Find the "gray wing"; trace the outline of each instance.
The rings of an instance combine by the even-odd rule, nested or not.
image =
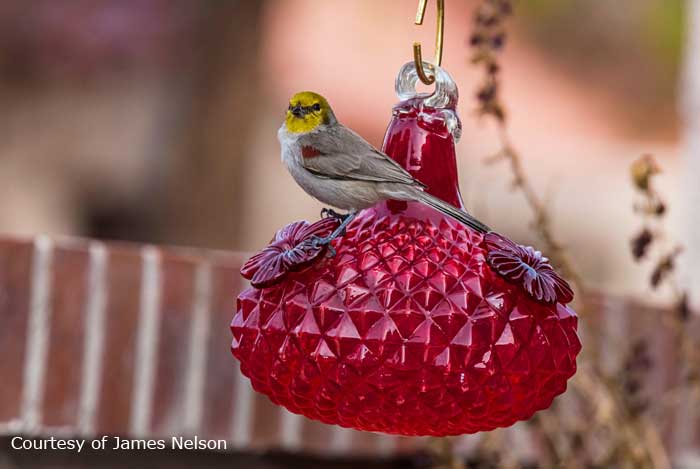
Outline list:
[[[309,171],[319,176],[333,179],[354,180],[377,182],[400,183],[415,186],[426,187],[414,178],[396,162],[387,155],[376,149],[359,135],[347,128],[339,124],[326,130],[322,136],[311,134],[299,142],[304,146],[308,146],[314,149],[314,153],[319,152],[317,156],[302,158],[302,164]]]

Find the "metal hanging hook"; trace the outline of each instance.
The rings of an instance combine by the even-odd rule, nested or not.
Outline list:
[[[444,0],[437,0],[437,24],[435,48],[435,55],[434,64],[440,67],[442,59],[444,28]],[[435,79],[434,75],[429,77],[424,70],[423,63],[421,45],[419,42],[414,42],[413,46],[415,66],[419,77],[422,82],[427,85],[434,83]],[[419,0],[418,8],[415,21],[415,25],[422,25],[427,7],[427,0]]]

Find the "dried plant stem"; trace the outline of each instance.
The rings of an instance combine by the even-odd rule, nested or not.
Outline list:
[[[598,407],[593,415],[599,425],[606,426],[623,437],[627,444],[623,446],[618,445],[614,451],[624,451],[636,463],[636,467],[646,467],[658,469],[671,468],[669,457],[655,425],[644,415],[635,416],[626,411],[625,397],[617,382],[611,378],[606,378],[596,374],[591,369],[583,368],[578,371],[576,379],[571,382],[574,388],[581,394],[585,401]]]
[[[504,123],[499,121],[499,134],[501,145],[500,155],[508,161],[512,172],[514,188],[520,190],[534,215],[533,227],[541,238],[547,249],[547,255],[561,270],[564,275],[574,284],[581,296],[585,296],[585,286],[580,274],[576,271],[570,258],[564,247],[556,238],[551,227],[551,220],[545,205],[526,176],[520,155],[511,142]]]
[[[656,427],[643,416],[639,417],[630,415],[626,412],[625,397],[614,379],[606,378],[597,370],[590,372],[579,371],[577,378],[573,380],[573,384],[588,402],[609,402],[609,411],[601,413],[602,423],[617,429],[625,444],[614,446],[615,451],[624,451],[630,459],[637,462],[637,467],[664,468],[671,468],[668,455]],[[513,185],[515,189],[521,191],[534,216],[534,228],[543,241],[552,260],[572,282],[579,292],[579,310],[585,318],[587,310],[585,286],[566,250],[553,233],[547,208],[528,179],[519,153],[511,143],[504,124],[499,122],[499,132],[502,148],[498,155],[508,161],[514,178]],[[571,452],[556,445],[549,435],[556,434],[556,424],[547,423],[547,417],[540,417],[536,421],[543,431],[548,452],[556,451],[562,464],[566,463],[566,467],[572,467]],[[597,356],[598,348],[595,344],[592,348]],[[597,365],[598,361],[594,356],[591,364]],[[684,334],[680,334],[682,339],[687,339]],[[690,345],[684,343],[683,349]],[[599,333],[592,336],[599,337]]]
[[[601,424],[617,431],[621,442],[611,446],[611,451],[625,453],[627,460],[635,462],[635,467],[666,468],[671,467],[668,455],[657,429],[646,417],[630,415],[626,410],[625,397],[616,379],[606,378],[598,369],[587,373],[579,371],[579,379],[574,379],[573,384],[589,403],[609,402],[608,411],[598,414],[601,419]],[[545,245],[547,254],[577,289],[579,300],[578,309],[584,318],[588,315],[588,308],[586,286],[562,243],[555,237],[551,224],[551,220],[546,206],[527,177],[520,154],[511,142],[504,121],[498,120],[501,149],[496,158],[505,159],[509,164],[513,178],[513,187],[522,193],[534,216],[533,227]],[[560,448],[553,436],[557,434],[557,424],[552,422],[548,415],[542,415],[535,420],[535,424],[540,427],[549,460],[553,457],[566,467],[574,467],[577,463],[569,448]],[[599,362],[597,344],[591,344],[591,364],[596,367]],[[684,334],[679,334],[683,350],[690,347]],[[594,333],[593,338],[597,339],[601,335]]]
[[[563,460],[561,451],[555,437],[559,432],[559,426],[555,417],[547,412],[540,412],[532,416],[531,423],[540,430],[538,434],[542,444],[541,450],[544,452],[540,461],[543,467],[557,467]]]
[[[513,188],[520,191],[534,215],[533,228],[544,243],[547,255],[555,266],[559,268],[564,276],[573,284],[578,293],[576,305],[579,315],[585,318],[590,315],[586,286],[564,246],[556,237],[551,225],[551,218],[545,204],[536,191],[526,174],[520,154],[511,142],[504,120],[498,120],[501,149],[496,157],[507,161],[511,170],[513,179]],[[599,356],[599,340],[601,336],[596,329],[589,339],[593,342],[587,349],[593,362],[597,364]]]
[[[578,373],[571,382],[577,404],[585,415],[593,418],[592,423],[585,417],[575,419],[555,407],[537,414],[530,422],[542,438],[545,466],[554,465],[564,467],[607,467],[670,468],[670,461],[657,427],[649,419],[647,405],[639,394],[639,373],[650,365],[640,365],[643,355],[638,346],[630,350],[631,361],[622,369],[609,376],[600,368],[600,339],[603,335],[589,309],[590,299],[586,286],[564,246],[554,234],[550,215],[545,203],[527,177],[520,154],[511,141],[506,126],[506,108],[500,100],[500,67],[498,57],[505,40],[504,20],[513,12],[510,0],[483,0],[477,5],[470,43],[473,49],[472,63],[484,68],[484,79],[476,94],[479,115],[491,118],[498,126],[500,151],[487,162],[507,161],[513,178],[513,188],[521,193],[534,216],[533,228],[541,239],[547,255],[574,286],[578,293],[576,308],[583,320],[581,327],[587,329],[584,361],[580,364]],[[659,170],[647,159],[632,170],[635,183],[646,191],[650,198],[642,211],[659,217],[665,212],[665,206],[648,185],[649,177]],[[671,277],[676,252],[672,251],[662,259],[651,281],[656,284]],[[653,236],[651,232],[646,232],[636,240],[635,251],[640,258]],[[609,436],[601,446],[591,431],[591,425]],[[688,349],[690,344],[677,327],[681,349]],[[678,288],[677,299],[683,299],[683,294]],[[681,326],[683,321],[676,318],[676,326]],[[587,438],[581,444],[579,438]],[[592,449],[601,453],[593,454]]]
[[[675,265],[675,258],[682,251],[682,247],[671,242],[663,224],[664,217],[666,213],[666,203],[655,188],[654,179],[662,170],[652,155],[647,154],[636,160],[630,167],[633,184],[641,196],[641,202],[635,205],[635,212],[641,215],[642,223],[641,231],[632,239],[632,254],[635,260],[639,262],[652,258],[655,266],[650,279],[650,285],[653,290],[664,284],[670,288],[674,305],[671,314],[661,315],[661,321],[672,333],[675,357],[680,364],[679,370],[688,376],[681,376],[681,384],[676,388],[667,391],[660,399],[656,400],[656,407],[652,411],[660,411],[669,410],[669,403],[679,404],[690,386],[688,396],[690,406],[697,402],[698,394],[695,388],[700,372],[700,356],[698,352],[698,343],[688,331],[690,315],[688,303],[688,292],[682,288]]]

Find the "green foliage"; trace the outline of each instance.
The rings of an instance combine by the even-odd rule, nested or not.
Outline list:
[[[649,47],[655,51],[660,60],[666,61],[666,65],[677,68],[681,60],[682,44],[686,25],[684,15],[684,0],[659,0],[649,3],[644,16],[644,27],[641,32]]]
[[[527,0],[516,3],[517,18],[524,27],[540,40],[546,40],[548,44],[563,47],[581,47],[578,41],[584,40],[576,31],[588,31],[587,40],[597,43],[602,41],[615,51],[621,45],[636,47],[651,55],[659,65],[677,68],[680,62],[685,23],[684,18],[684,0],[617,0],[613,2],[602,2],[587,0]]]
[[[685,26],[684,0],[617,0],[613,1],[575,0],[521,0],[515,4],[515,16],[519,31],[537,45],[543,53],[569,73],[571,77],[583,85],[597,88],[605,93],[621,114],[618,118],[630,132],[639,135],[672,135],[678,119],[676,106]]]

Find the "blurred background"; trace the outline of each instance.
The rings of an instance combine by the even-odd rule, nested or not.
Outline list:
[[[252,252],[265,245],[278,228],[298,219],[317,220],[322,206],[299,189],[281,164],[276,134],[292,93],[310,89],[326,95],[340,120],[379,147],[395,101],[394,79],[401,66],[412,59],[412,41],[420,40],[431,57],[436,13],[431,1],[424,26],[414,26],[416,2],[404,0],[230,0],[199,2],[180,0],[3,0],[0,4],[0,233],[14,235],[66,235]],[[577,0],[530,0],[515,3],[502,58],[502,100],[506,104],[510,137],[520,151],[527,174],[547,204],[554,228],[590,288],[658,304],[671,296],[670,290],[649,295],[648,272],[634,263],[628,247],[641,222],[633,210],[635,195],[628,168],[641,154],[653,154],[664,169],[657,186],[667,201],[668,236],[690,242],[698,234],[693,225],[693,173],[688,171],[690,140],[687,129],[695,115],[687,104],[695,92],[684,75],[690,45],[688,0],[620,0],[612,3]],[[469,43],[476,0],[447,0],[444,65],[460,88],[459,110],[464,130],[456,151],[465,206],[489,225],[523,243],[539,244],[530,226],[532,214],[521,194],[512,191],[508,165],[488,165],[483,161],[500,149],[497,126],[477,113],[476,93],[483,75],[472,63]],[[696,281],[699,274],[688,268],[683,275]]]
[[[279,227],[298,218],[317,219],[321,206],[296,186],[280,162],[276,133],[290,94],[300,90],[317,90],[328,97],[340,119],[379,147],[394,102],[393,80],[401,65],[411,59],[411,42],[421,40],[429,51],[434,39],[434,7],[429,8],[425,26],[413,26],[416,5],[409,1],[233,1],[199,2],[152,0],[116,0],[32,1],[6,0],[0,8],[0,231],[8,233],[48,233],[190,245],[252,251],[263,245]],[[555,227],[592,283],[614,292],[631,292],[641,283],[624,246],[635,224],[627,166],[642,153],[654,153],[665,168],[664,189],[671,198],[670,218],[676,225],[681,124],[678,104],[684,23],[681,0],[626,0],[618,2],[535,0],[518,3],[503,60],[503,100],[507,103],[513,142],[522,149],[527,172],[552,209]],[[480,75],[469,62],[468,38],[474,1],[447,1],[444,65],[458,83],[462,96],[459,108],[465,130],[458,148],[461,185],[467,206],[493,227],[530,243],[528,211],[520,196],[509,191],[507,166],[486,167],[482,160],[498,149],[494,126],[476,116],[474,95]]]

